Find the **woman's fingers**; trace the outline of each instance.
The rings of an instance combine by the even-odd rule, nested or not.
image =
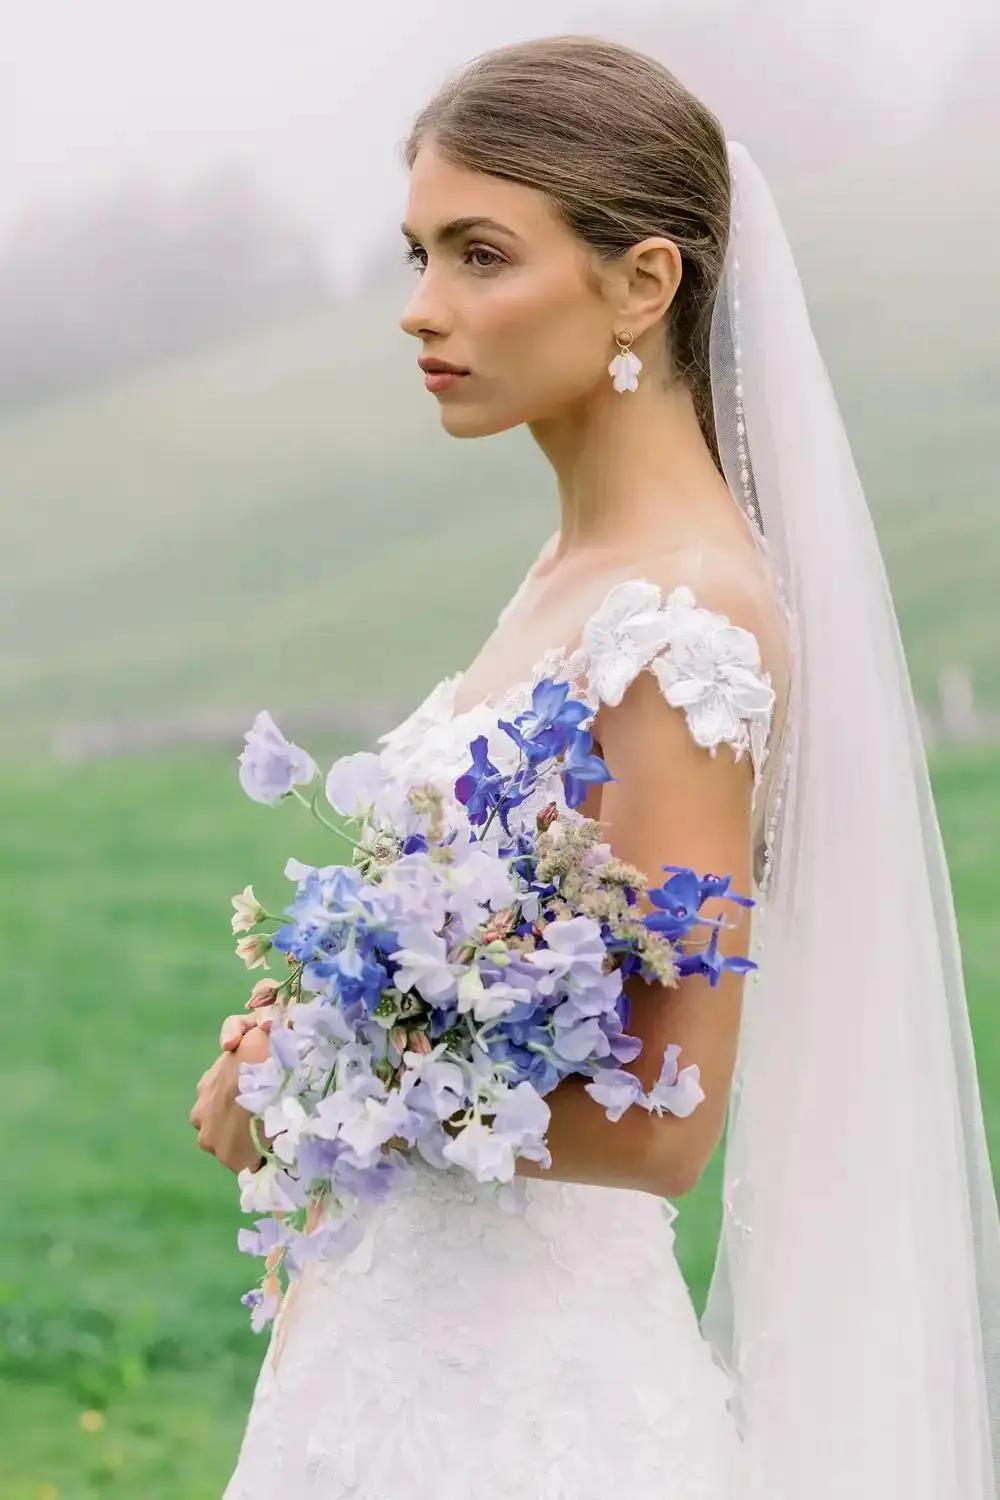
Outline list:
[[[225,1018],[220,1029],[220,1046],[225,1050],[235,1051],[240,1044],[245,1033],[255,1025],[256,1021],[252,1015],[234,1014]]]
[[[265,1061],[270,1055],[270,1044],[268,1036],[262,1026],[253,1026],[244,1035],[236,1052],[236,1060],[241,1063],[259,1063]]]

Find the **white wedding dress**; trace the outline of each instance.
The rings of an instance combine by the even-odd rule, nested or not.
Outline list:
[[[516,1176],[506,1194],[461,1172],[436,1170],[412,1152],[414,1175],[397,1197],[367,1210],[366,1237],[346,1261],[307,1263],[273,1325],[236,1466],[222,1500],[724,1500],[740,1441],[728,1375],[714,1361],[674,1254],[673,1205],[648,1193]],[[433,779],[448,791],[469,761],[469,740],[488,732],[491,758],[503,768],[517,753],[495,722],[529,706],[532,684],[542,675],[570,678],[590,703],[617,702],[636,672],[649,667],[709,754],[724,742],[754,761],[755,885],[767,865],[765,817],[783,724],[771,723],[772,690],[753,635],[699,604],[685,587],[662,599],[658,586],[635,576],[615,584],[586,622],[572,655],[556,647],[499,700],[456,715],[451,708],[460,673],[442,680],[403,722],[380,737],[386,762],[409,780]]]

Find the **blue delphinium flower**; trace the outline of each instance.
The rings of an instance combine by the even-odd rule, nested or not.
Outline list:
[[[568,698],[569,684],[543,677],[532,689],[532,708],[515,717],[514,721],[498,720],[498,724],[516,743],[527,761],[508,779],[489,761],[487,737],[482,735],[470,742],[472,765],[455,781],[455,796],[466,808],[470,824],[480,825],[496,810],[504,830],[510,837],[509,812],[525,800],[537,783],[539,767],[563,754],[561,769],[567,804],[575,809],[585,799],[587,786],[615,779],[601,757],[592,753],[592,735],[577,726],[594,712],[585,702]]]
[[[707,873],[699,878],[699,905],[711,897],[724,897],[746,907],[754,906],[755,900],[730,890],[731,875],[722,876]],[[690,868],[671,865],[663,865],[661,869],[692,875]]]
[[[489,759],[487,736],[479,735],[469,743],[472,765],[457,778],[454,786],[455,796],[465,807],[470,824],[477,825],[484,822],[497,803],[505,777]]]
[[[498,815],[501,824],[508,837],[512,836],[508,819],[510,812],[524,801],[534,789],[538,779],[537,763],[531,761],[519,767],[508,780],[499,802]]]
[[[561,772],[568,806],[576,809],[585,798],[588,786],[616,780],[601,757],[591,753],[593,738],[589,731],[576,729],[562,763]]]
[[[322,945],[330,957],[315,960],[307,966],[311,982],[318,981],[331,996],[336,996],[345,1007],[361,1003],[370,1009],[378,1004],[388,980],[388,970],[373,953],[375,947],[374,936],[366,931],[359,921],[351,939],[336,948],[328,942]]]
[[[718,951],[718,939],[719,927],[723,924],[719,922],[714,924],[710,940],[704,949],[678,955],[677,968],[682,976],[698,972],[708,978],[710,986],[716,987],[724,971],[728,970],[742,974],[757,968],[757,964],[748,958],[739,956],[725,956]]]
[[[650,888],[648,892],[649,899],[657,910],[645,916],[644,923],[649,929],[675,941],[688,934],[693,925],[702,920],[698,914],[702,901],[701,882],[693,870],[686,867],[664,867],[676,869],[676,873],[660,887]]]
[[[708,978],[711,986],[716,987],[725,969],[743,974],[758,966],[744,957],[726,957],[718,951],[718,935],[723,919],[711,919],[698,915],[703,902],[712,897],[720,897],[745,906],[754,906],[754,900],[729,890],[731,877],[709,874],[699,877],[690,867],[663,865],[662,869],[675,872],[661,887],[649,889],[648,895],[656,910],[643,918],[645,926],[677,943],[697,924],[712,926],[711,937],[704,949],[687,952],[678,947],[677,964],[680,976],[698,972]]]
[[[498,724],[516,743],[530,762],[546,760],[560,754],[581,721],[593,712],[583,701],[568,699],[569,684],[543,677],[533,688],[531,709],[516,716],[513,723],[500,719]]]

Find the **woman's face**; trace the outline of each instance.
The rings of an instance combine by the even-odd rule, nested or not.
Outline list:
[[[624,323],[609,298],[612,281],[599,293],[590,282],[595,261],[588,261],[579,241],[558,218],[549,198],[535,189],[448,163],[426,139],[412,166],[404,230],[415,266],[416,283],[399,325],[421,343],[417,357],[436,357],[469,372],[431,396],[440,404],[442,424],[454,436],[481,436],[566,413],[578,401],[612,386],[606,367],[617,351],[614,333]],[[457,219],[478,221],[449,229]]]

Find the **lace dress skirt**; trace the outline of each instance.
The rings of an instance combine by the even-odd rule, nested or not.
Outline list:
[[[727,1498],[739,1437],[728,1404],[731,1383],[712,1358],[674,1254],[673,1209],[667,1201],[636,1191],[518,1177],[502,1191],[497,1183],[478,1184],[464,1173],[438,1171],[415,1156],[413,1176],[390,1201],[368,1206],[368,1233],[348,1260],[309,1263],[291,1288],[270,1333],[237,1463],[222,1500],[707,1500]]]

